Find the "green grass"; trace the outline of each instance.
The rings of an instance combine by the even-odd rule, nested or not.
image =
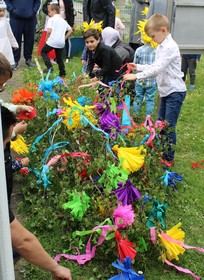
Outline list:
[[[204,168],[191,169],[191,163],[194,162],[204,160],[204,138],[203,134],[204,122],[203,98],[204,90],[204,61],[201,60],[198,65],[197,72],[196,89],[192,92],[187,91],[187,96],[183,105],[177,127],[177,142],[175,164],[173,171],[184,177],[184,180],[175,192],[169,192],[167,215],[166,218],[167,229],[182,221],[182,229],[186,232],[185,243],[193,246],[204,247],[203,230],[204,208],[203,204],[204,190],[203,184],[204,178]],[[142,270],[145,272],[145,280],[189,280],[194,278],[178,272],[174,269],[162,263],[159,259],[159,253],[156,247],[151,246],[146,253],[139,253],[134,263],[133,267],[135,271]],[[117,274],[116,269],[112,268],[108,273],[108,265],[113,259],[107,259],[109,255],[104,252],[103,245],[97,251],[95,258],[81,267],[74,262],[61,261],[61,263],[70,268],[74,280],[94,280],[99,279],[106,280],[108,275],[112,275]],[[57,224],[49,232],[35,229],[34,233],[36,234],[48,252],[53,256],[57,253],[54,249],[59,247],[67,243],[62,240],[65,234],[68,243],[70,238],[63,231],[63,227]],[[173,262],[177,265],[189,269],[204,279],[204,255],[197,251],[191,250],[187,250],[180,258],[179,262]],[[51,275],[29,264],[25,264],[23,276],[25,280],[46,280],[51,279]],[[66,65],[68,79],[72,77],[74,71],[78,76],[81,68],[80,57],[72,58],[68,65]],[[39,75],[34,69],[28,71],[24,71],[24,78],[25,82],[29,82],[31,76],[39,81]],[[34,222],[27,217],[26,227],[33,231],[32,223]],[[67,248],[63,247],[61,251]]]

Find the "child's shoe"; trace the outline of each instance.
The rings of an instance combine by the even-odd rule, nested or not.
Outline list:
[[[189,85],[188,89],[189,91],[193,91],[195,88],[195,86],[193,85]]]

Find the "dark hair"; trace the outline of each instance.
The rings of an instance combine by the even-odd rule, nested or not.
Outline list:
[[[5,107],[4,106],[0,106],[1,116],[2,124],[3,136],[3,140],[5,140],[9,135],[9,131],[10,127],[16,123],[16,118],[14,114]]]
[[[4,76],[7,75],[11,78],[13,73],[12,68],[9,62],[5,56],[1,53],[0,54],[0,76]]]
[[[83,36],[84,40],[85,40],[90,37],[93,36],[97,41],[100,37],[100,35],[97,29],[90,28],[92,29],[89,29],[83,33]]]
[[[60,9],[58,4],[53,4],[51,3],[47,6],[49,6],[50,10],[55,11],[58,13],[60,13]]]

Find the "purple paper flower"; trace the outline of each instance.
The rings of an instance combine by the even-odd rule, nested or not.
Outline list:
[[[137,201],[135,200],[140,199],[141,195],[140,193],[134,186],[131,182],[128,178],[123,187],[123,183],[121,182],[118,183],[119,188],[115,190],[112,191],[112,193],[116,193],[114,194],[118,197],[118,201],[122,202],[122,204],[123,206],[131,204],[131,203]]]
[[[121,127],[119,118],[113,113],[106,113],[108,114],[103,114],[103,115],[100,119],[101,129],[102,129],[109,134],[112,138],[116,139],[118,133],[121,132]]]
[[[107,115],[105,114],[110,113],[110,104],[106,99],[103,104],[101,103],[96,103],[95,106],[97,111],[97,115],[101,116],[101,118],[104,114]]]

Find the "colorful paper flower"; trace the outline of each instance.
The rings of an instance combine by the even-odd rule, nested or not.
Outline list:
[[[114,210],[113,215],[114,219],[114,223],[117,228],[124,228],[133,224],[134,220],[134,210],[132,209],[132,205],[128,205],[122,206],[123,205],[118,205],[118,207]]]
[[[90,29],[95,29],[99,31],[99,33],[101,33],[103,29],[102,30],[103,21],[101,21],[97,23],[95,23],[95,22],[92,18],[90,22],[91,23],[85,22],[82,23],[82,27],[84,32]]]
[[[128,257],[132,260],[136,257],[136,250],[133,248],[134,244],[127,239],[123,239],[118,230],[116,230],[115,235],[116,240],[117,244],[117,249],[119,257],[119,260],[120,258],[121,262],[124,262],[124,260],[127,256]]]
[[[118,184],[119,188],[111,192],[115,193],[118,198],[118,201],[122,202],[122,204],[123,206],[131,204],[131,203],[137,201],[135,200],[140,199],[141,195],[140,193],[134,186],[131,182],[129,178],[125,183],[124,186],[122,182],[119,182]]]
[[[24,136],[18,135],[17,135],[16,139],[11,141],[11,149],[15,151],[18,154],[25,154],[29,152],[29,150],[28,146],[25,141],[23,137]]]
[[[139,20],[137,24],[138,28],[138,32],[137,30],[136,34],[140,33],[141,35],[141,39],[144,44],[150,44],[152,48],[155,48],[159,45],[149,36],[148,36],[144,30],[145,28],[145,26],[148,20],[146,19],[142,20]]]
[[[179,173],[174,172],[170,172],[167,170],[166,169],[165,173],[166,174],[159,179],[163,179],[164,183],[164,185],[167,187],[168,186],[172,187],[170,186],[176,187],[176,183],[175,180],[180,181],[184,180],[183,179],[182,177],[177,174]]]
[[[72,209],[71,212],[71,213],[74,217],[80,221],[81,221],[84,215],[84,214],[89,207],[89,203],[90,197],[86,195],[85,191],[83,191],[80,193],[76,191],[76,188],[70,195],[72,198],[72,200],[62,205],[63,208],[66,209]]]
[[[144,280],[144,273],[143,275],[142,271],[140,275],[138,271],[138,275],[134,270],[131,269],[132,266],[131,259],[130,257],[125,257],[124,259],[124,263],[117,259],[117,263],[112,263],[112,266],[118,269],[119,270],[121,270],[121,273],[108,279],[109,280],[140,280]]]
[[[119,149],[118,145],[116,145],[112,147],[112,149],[117,155],[124,170],[126,170],[130,173],[131,172],[135,172],[139,170],[143,165],[146,151],[143,146],[137,147],[129,147],[131,148],[124,147],[120,147]]]
[[[184,242],[185,233],[181,228],[180,230],[181,223],[178,223],[178,224],[174,226],[169,230],[166,231],[166,235],[163,234],[163,231],[160,235],[159,233],[158,236],[160,239],[160,241],[163,246],[166,250],[166,252],[162,255],[162,259],[165,260],[166,258],[170,260],[174,259],[179,260],[179,255],[184,253],[185,251],[185,249],[180,245],[172,242],[167,238],[168,236],[173,239],[179,241]]]
[[[33,103],[33,99],[35,95],[35,93],[31,91],[29,91],[25,88],[24,88],[17,90],[13,93],[12,98],[12,103],[17,104],[31,104]]]
[[[155,222],[160,221],[161,224],[164,229],[166,228],[165,222],[166,210],[168,206],[168,204],[162,204],[157,200],[153,199],[152,202],[152,206],[153,206],[151,211],[150,212],[148,216],[148,219],[146,223],[146,226],[150,227],[150,228],[155,226]]]
[[[117,183],[120,182],[125,182],[128,178],[128,173],[127,171],[120,168],[114,164],[111,164],[109,161],[107,164],[107,169],[103,171],[101,178],[99,179],[99,183],[105,183],[105,187],[110,190],[111,190],[118,187]]]
[[[102,129],[109,134],[109,136],[115,139],[117,138],[117,134],[120,132],[121,132],[120,120],[119,119],[114,113],[109,113],[104,116],[100,118],[101,129]]]
[[[35,109],[33,108],[29,113],[27,112],[20,112],[18,115],[18,119],[23,120],[30,120],[34,118],[34,116],[35,118],[37,114]]]

